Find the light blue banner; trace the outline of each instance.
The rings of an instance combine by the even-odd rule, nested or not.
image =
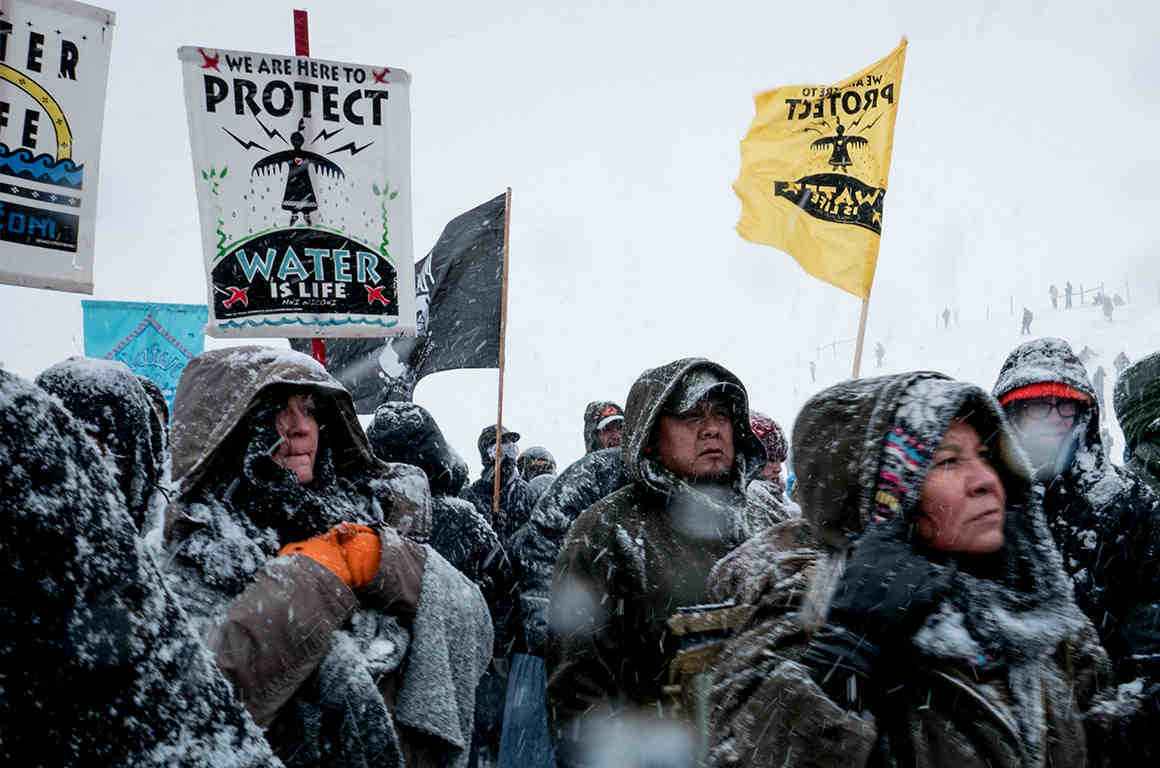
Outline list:
[[[189,360],[204,350],[204,330],[208,317],[207,305],[82,300],[86,357],[121,360],[136,374],[147,377],[159,385],[171,409],[179,378]]]

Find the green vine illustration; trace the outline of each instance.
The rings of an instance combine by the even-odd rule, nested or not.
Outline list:
[[[210,192],[216,197],[220,197],[220,191],[219,182],[227,176],[228,166],[223,166],[219,171],[212,167],[201,171],[202,180],[210,185]],[[222,258],[225,254],[224,244],[228,241],[228,236],[224,230],[224,221],[220,214],[220,201],[218,207],[219,215],[217,219],[217,227],[215,231],[219,238],[217,245],[217,259]]]
[[[380,252],[382,256],[390,261],[389,249],[389,229],[388,202],[398,197],[399,189],[389,190],[389,182],[384,182],[382,189],[376,184],[372,184],[372,190],[375,195],[381,198],[380,202],[383,233],[380,244]]]
[[[211,185],[211,191],[213,195],[219,196],[219,181],[225,178],[228,172],[228,167],[224,166],[219,172],[211,166],[209,169],[203,169],[201,172],[202,179]]]

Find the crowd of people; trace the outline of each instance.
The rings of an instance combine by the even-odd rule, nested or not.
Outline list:
[[[521,447],[521,434],[487,425],[477,441],[483,471],[477,481],[427,409],[410,402],[384,402],[363,430],[350,394],[313,358],[280,348],[238,347],[205,352],[185,368],[170,410],[158,387],[119,363],[73,357],[29,382],[0,369],[0,520],[5,590],[0,591],[0,758],[13,765],[460,767],[868,765],[1031,766],[1145,765],[1160,757],[1160,352],[1125,366],[1115,381],[1113,404],[1127,444],[1122,468],[1108,457],[1102,366],[1096,384],[1066,341],[1046,338],[1024,342],[1010,354],[989,390],[928,371],[852,380],[819,391],[800,409],[790,439],[776,422],[752,407],[744,382],[715,361],[690,357],[643,371],[623,401],[592,401],[583,412],[584,457],[562,468],[544,446]]]

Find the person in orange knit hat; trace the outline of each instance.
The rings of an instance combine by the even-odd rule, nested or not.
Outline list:
[[[1065,340],[1045,337],[1022,344],[1013,351],[1003,365],[993,392],[1010,418],[1042,484],[1044,512],[1055,543],[1072,582],[1076,602],[1094,624],[1115,668],[1116,681],[1124,686],[1123,699],[1138,715],[1125,721],[1122,743],[1132,754],[1123,764],[1152,764],[1160,759],[1160,744],[1154,737],[1160,724],[1160,501],[1141,481],[1110,463],[1101,435],[1100,406],[1084,366]],[[1145,743],[1152,743],[1151,752],[1142,751]]]
[[[351,395],[314,360],[298,352],[260,347],[239,347],[208,351],[190,362],[179,383],[173,409],[173,472],[180,494],[166,515],[164,566],[168,583],[200,631],[222,671],[278,756],[291,765],[344,768],[365,765],[466,766],[477,687],[492,652],[493,632],[489,611],[478,588],[429,546],[431,502],[427,480],[420,469],[375,459],[355,414]]]

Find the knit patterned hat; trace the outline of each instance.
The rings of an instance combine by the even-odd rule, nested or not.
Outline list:
[[[784,433],[780,426],[770,417],[757,411],[750,411],[750,425],[752,430],[764,447],[769,461],[773,462],[784,463],[788,455],[788,444]]]

